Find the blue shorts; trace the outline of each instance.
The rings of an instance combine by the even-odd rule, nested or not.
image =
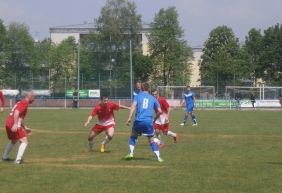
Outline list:
[[[134,121],[133,128],[132,127],[132,132],[137,134],[139,135],[150,136],[148,137],[154,136],[154,134],[153,123],[151,123],[143,121]]]
[[[192,113],[194,110],[194,106],[188,106],[190,107],[186,107],[186,112],[188,113]]]

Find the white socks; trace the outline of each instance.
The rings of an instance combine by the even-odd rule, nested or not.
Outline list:
[[[130,153],[130,155],[133,155],[134,150],[135,146],[131,145],[129,145]]]
[[[9,154],[14,146],[14,145],[16,145],[11,142],[10,142],[6,145],[2,158],[4,159],[8,159],[9,158]]]
[[[158,151],[154,151],[155,156],[156,154],[157,159],[161,158],[160,157],[160,152]]]
[[[109,136],[106,136],[102,143],[103,144],[105,145],[106,144],[110,141],[112,141],[107,137]]]
[[[16,161],[22,160],[23,155],[27,146],[27,143],[24,143],[22,142],[19,147],[16,159]]]
[[[167,135],[169,136],[176,137],[176,134],[170,131],[168,131]]]

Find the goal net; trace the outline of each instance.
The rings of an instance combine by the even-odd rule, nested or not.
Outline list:
[[[241,100],[242,100],[241,103],[242,107],[251,107],[251,101],[250,99],[252,94],[253,94],[256,101],[256,102],[255,106],[260,107],[278,107],[280,106],[278,100],[281,97],[282,93],[282,87],[263,87],[265,86],[259,87],[253,87],[233,86],[226,86],[225,91],[225,95],[226,99],[232,102],[234,101],[236,96],[240,96]]]

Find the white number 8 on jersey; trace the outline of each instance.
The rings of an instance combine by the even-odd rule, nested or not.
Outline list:
[[[146,98],[144,98],[143,101],[143,109],[147,109],[148,108],[148,104],[149,100]]]

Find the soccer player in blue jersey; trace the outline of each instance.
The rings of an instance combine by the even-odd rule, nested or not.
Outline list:
[[[192,125],[192,126],[196,126],[197,124],[196,116],[195,115],[193,111],[194,111],[194,107],[196,106],[195,95],[195,93],[191,91],[191,90],[190,86],[185,87],[187,88],[186,92],[184,94],[184,99],[181,105],[182,106],[183,106],[185,102],[186,106],[186,110],[183,122],[179,125],[183,126],[185,125],[188,119],[189,115],[191,116],[193,124]]]
[[[142,92],[141,92],[135,97],[133,102],[131,108],[128,120],[127,121],[127,125],[129,126],[131,122],[133,114],[136,110],[135,119],[135,120],[133,124],[132,133],[129,139],[129,154],[124,158],[127,160],[131,160],[133,159],[134,151],[136,145],[136,141],[138,137],[138,136],[142,135],[148,137],[148,141],[150,142],[150,145],[156,157],[159,162],[163,162],[163,160],[160,156],[158,145],[154,140],[154,133],[153,122],[160,116],[162,112],[160,106],[160,105],[156,98],[154,97],[148,92],[149,88],[149,84],[147,83],[143,83],[142,86]],[[156,110],[156,116],[154,119],[154,114]]]
[[[142,88],[142,81],[141,80],[137,80],[136,84],[136,88],[133,93],[132,99],[134,100],[134,99],[142,90],[141,86]]]

